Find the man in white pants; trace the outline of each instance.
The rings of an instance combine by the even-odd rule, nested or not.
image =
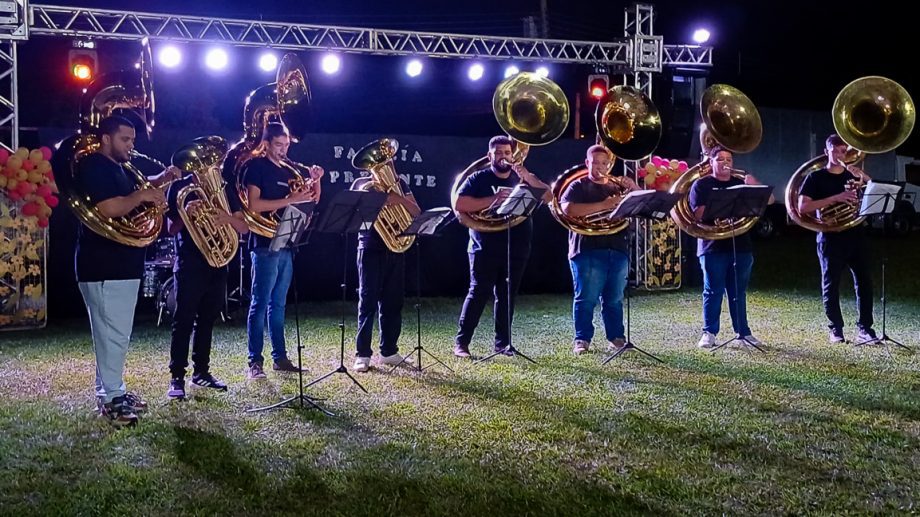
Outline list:
[[[75,258],[76,276],[89,314],[96,364],[95,389],[100,413],[118,427],[133,425],[138,421],[137,412],[146,410],[146,402],[127,390],[123,377],[140,281],[143,276],[145,249],[124,245],[94,232],[82,224],[79,229]],[[114,218],[126,215],[143,203],[165,204],[164,192],[159,189],[138,189],[136,181],[121,165],[128,161],[134,145],[135,129],[129,120],[112,115],[100,122],[98,134],[102,144],[97,152],[81,159],[74,180],[76,188],[95,206],[102,217]],[[155,187],[164,185],[180,174],[177,168],[171,167],[149,179]]]

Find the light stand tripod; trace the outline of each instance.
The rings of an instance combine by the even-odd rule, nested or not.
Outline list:
[[[369,392],[349,373],[344,363],[345,337],[345,319],[347,299],[347,278],[348,248],[347,235],[372,226],[387,198],[387,194],[380,192],[367,192],[346,190],[338,193],[332,200],[318,226],[318,231],[326,233],[339,233],[342,237],[343,252],[342,265],[342,280],[341,321],[339,325],[341,334],[340,351],[340,363],[337,368],[307,384],[307,388],[317,384],[337,374],[343,374],[347,377],[365,393]]]
[[[681,195],[666,192],[645,190],[632,192],[626,196],[611,216],[612,219],[620,219],[628,217],[650,219],[664,219]],[[625,290],[626,300],[626,340],[624,345],[603,361],[602,366],[606,364],[627,352],[633,350],[659,362],[663,362],[660,358],[635,345],[631,339],[631,288],[627,273],[627,282]]]
[[[728,219],[734,220],[738,218],[762,216],[772,192],[772,187],[761,185],[749,185],[745,184],[711,191],[703,216],[703,220]],[[736,233],[732,224],[731,231],[733,267],[734,299],[729,302],[735,305],[735,313],[738,318],[742,317],[739,299],[738,270],[736,238]],[[740,334],[712,348],[709,352],[713,353],[736,341],[740,341],[742,346],[747,345],[763,353],[767,353],[756,344]]]
[[[873,192],[874,188],[868,187],[863,196],[864,200],[864,205],[859,214],[861,216],[876,214],[888,214],[893,212],[899,197],[903,190],[902,186],[883,183],[881,189],[888,190],[880,193]],[[886,327],[887,323],[886,269],[887,261],[887,251],[886,256],[882,260],[881,275],[881,298],[883,311],[882,318],[882,336],[876,339],[864,341],[853,345],[858,347],[878,343],[886,344],[886,351],[890,357],[889,343],[912,352],[911,348],[888,336]],[[874,181],[870,183],[877,185],[880,183]]]
[[[324,400],[305,395],[304,390],[302,357],[303,347],[301,338],[299,316],[299,301],[296,271],[296,252],[298,247],[308,245],[312,230],[307,233],[307,237],[302,244],[296,244],[300,239],[309,223],[309,213],[313,210],[313,205],[309,203],[301,204],[302,209],[290,205],[286,207],[270,247],[273,252],[285,248],[292,253],[292,282],[294,287],[295,309],[295,324],[297,344],[298,385],[299,393],[272,405],[247,410],[247,412],[259,412],[279,408],[302,408],[308,407],[319,410],[328,416],[335,415],[318,404],[316,400]],[[297,401],[296,405],[290,403]]]
[[[416,299],[415,306],[417,325],[417,344],[410,353],[406,354],[401,362],[392,367],[391,373],[403,364],[408,363],[413,355],[417,353],[417,360],[413,369],[420,373],[431,366],[440,365],[453,373],[453,370],[423,347],[421,341],[421,271],[422,261],[421,240],[422,236],[435,237],[440,236],[440,232],[453,218],[451,208],[436,208],[421,213],[401,235],[416,235],[415,245],[417,266],[416,271]],[[422,355],[423,351],[435,362],[425,367],[422,366]]]
[[[512,221],[517,217],[530,217],[539,205],[545,189],[526,186],[522,184],[517,186],[514,190],[496,210],[497,214],[505,217],[507,222],[506,227],[506,294],[507,298],[506,307],[506,313],[508,333],[508,345],[504,348],[475,361],[476,364],[482,364],[499,355],[519,356],[532,363],[537,364],[534,360],[514,347],[512,337],[512,305],[513,301],[512,296],[511,245],[511,235]],[[495,319],[501,316],[495,313]]]

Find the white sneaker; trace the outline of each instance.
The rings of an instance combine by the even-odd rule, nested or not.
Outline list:
[[[395,353],[389,356],[382,356],[379,363],[390,366],[395,366],[401,364],[411,364],[412,361],[411,358],[405,358],[398,353]]]
[[[369,370],[371,359],[370,357],[357,357],[354,364],[353,369],[358,372],[366,372]]]
[[[750,344],[756,347],[760,347],[764,345],[762,342],[752,335],[747,335],[742,338]]]
[[[708,349],[714,347],[716,344],[716,336],[710,332],[704,331],[697,345],[700,348]]]

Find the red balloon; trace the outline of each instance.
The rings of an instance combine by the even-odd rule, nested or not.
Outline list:
[[[34,185],[28,182],[22,181],[24,182],[19,182],[17,186],[17,190],[24,196],[33,192]]]
[[[41,197],[43,198],[47,198],[51,193],[51,188],[46,185],[40,185],[36,190],[36,194]]]
[[[38,205],[34,203],[28,203],[23,206],[21,211],[23,215],[30,216],[34,216],[38,213],[39,209]]]
[[[10,156],[10,153],[6,149],[0,148],[0,165],[6,165],[6,163]]]
[[[59,199],[58,197],[53,195],[49,195],[49,196],[44,197],[44,199],[46,203],[49,207],[54,208],[59,205]]]
[[[50,148],[46,146],[42,146],[39,150],[42,154],[43,159],[46,160],[50,160],[52,156],[53,152]]]
[[[48,227],[49,223],[48,219],[46,218],[39,218],[37,222],[37,224],[40,228],[44,228]]]
[[[9,190],[7,194],[10,200],[15,201],[13,202],[21,200],[22,196],[17,190]]]
[[[26,159],[22,161],[22,169],[27,171],[31,171],[35,166],[31,160],[27,159]]]

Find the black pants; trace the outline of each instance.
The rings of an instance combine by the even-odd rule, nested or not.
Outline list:
[[[829,322],[829,328],[842,329],[844,325],[839,299],[839,291],[841,275],[845,269],[849,269],[853,275],[858,311],[857,327],[861,329],[871,328],[873,324],[873,300],[870,258],[867,242],[863,239],[829,240],[818,243],[817,250],[822,272],[822,290],[825,312]]]
[[[357,260],[359,279],[358,328],[356,338],[356,357],[371,357],[372,353],[371,344],[375,315],[379,314],[380,342],[380,353],[384,356],[389,356],[398,352],[397,344],[401,331],[405,283],[405,265],[404,254],[391,252],[387,250],[374,250],[358,249]]]
[[[508,293],[506,277],[507,265],[507,257],[503,254],[486,254],[481,252],[469,254],[470,266],[470,287],[460,315],[458,332],[455,339],[456,343],[468,346],[472,340],[474,332],[479,322],[487,301],[494,296],[494,324],[495,330],[494,347],[497,351],[510,345],[510,331],[508,323]],[[511,257],[511,314],[513,319],[514,302],[528,259]]]
[[[176,313],[173,320],[169,367],[172,378],[184,378],[188,364],[189,344],[193,331],[192,358],[195,374],[208,373],[209,367],[213,325],[223,306],[227,276],[227,268],[202,267],[180,269],[174,273],[176,293]]]

